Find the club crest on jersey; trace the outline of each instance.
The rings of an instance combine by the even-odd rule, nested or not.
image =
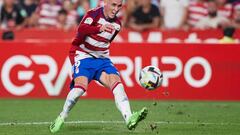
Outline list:
[[[91,17],[87,17],[89,18],[86,18],[84,22],[86,24],[90,24],[88,25],[92,24],[93,20]]]

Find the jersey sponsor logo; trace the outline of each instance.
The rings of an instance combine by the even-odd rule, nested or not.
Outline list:
[[[87,24],[91,25],[93,21],[94,20],[90,17],[89,17],[85,19],[84,23]]]
[[[115,28],[109,31],[103,32],[102,32],[99,34],[97,35],[99,36],[109,40],[111,40],[116,31],[120,31],[121,26],[118,24],[114,22],[111,23],[107,21],[103,18],[101,18],[98,20],[98,24],[101,25],[111,24],[111,25]]]
[[[115,23],[116,22],[111,23],[102,18],[100,18],[98,22],[98,23],[102,25],[109,24],[113,25],[115,30],[118,31],[120,31],[121,26],[119,24]]]
[[[112,34],[113,32],[114,34],[114,29],[113,28],[108,28],[110,29],[105,31]]]

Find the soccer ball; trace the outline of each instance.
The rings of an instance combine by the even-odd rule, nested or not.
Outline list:
[[[143,68],[140,72],[139,81],[142,87],[148,90],[153,90],[161,86],[163,79],[163,75],[160,70],[160,69],[154,66],[147,66]]]

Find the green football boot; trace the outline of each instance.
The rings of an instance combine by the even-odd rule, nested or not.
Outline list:
[[[127,128],[130,130],[135,129],[135,128],[139,122],[145,119],[148,113],[148,109],[145,107],[143,108],[139,111],[138,112],[134,112],[130,118],[129,119],[127,123]]]
[[[51,133],[55,133],[59,131],[63,125],[64,123],[64,119],[62,117],[58,116],[55,121],[51,124],[49,128]]]

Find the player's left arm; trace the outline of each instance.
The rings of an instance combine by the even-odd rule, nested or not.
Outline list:
[[[116,30],[113,36],[110,40],[111,43],[117,35],[121,30],[122,25],[120,20],[117,20],[117,22],[120,26],[119,29],[114,29]]]

